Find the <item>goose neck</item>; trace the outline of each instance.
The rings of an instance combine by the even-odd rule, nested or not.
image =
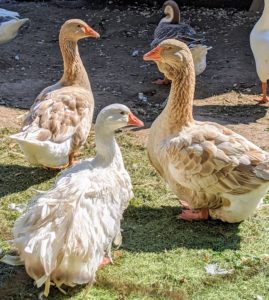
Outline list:
[[[264,9],[262,14],[257,24],[260,30],[268,30],[269,28],[269,0],[265,0],[264,3]]]
[[[62,35],[60,33],[60,38],[59,42],[64,64],[64,73],[60,81],[62,85],[66,86],[69,85],[77,85],[84,88],[88,89],[90,88],[90,84],[87,73],[84,67],[79,53],[77,41],[67,39]]]
[[[163,114],[169,127],[176,131],[190,123],[194,122],[193,115],[193,103],[195,84],[195,79],[194,68],[187,68],[184,70],[180,70],[176,75],[172,81],[171,88],[167,104],[162,114]]]
[[[95,127],[95,133],[96,155],[96,159],[98,163],[104,166],[106,166],[110,164],[115,160],[117,160],[121,165],[122,159],[120,149],[116,141],[114,132],[112,132],[104,127],[102,127],[97,124]]]

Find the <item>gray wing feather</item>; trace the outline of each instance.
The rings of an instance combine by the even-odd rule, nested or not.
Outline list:
[[[164,40],[172,38],[177,39],[187,44],[188,45],[196,43],[200,43],[205,39],[202,37],[197,35],[195,30],[190,26],[187,24],[182,23],[178,24],[162,23],[160,23],[155,30],[154,35],[154,39],[151,44],[151,47],[154,47]]]

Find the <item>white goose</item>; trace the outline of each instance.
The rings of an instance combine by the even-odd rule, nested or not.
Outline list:
[[[95,274],[102,261],[105,265],[108,259],[104,259],[106,255],[111,259],[110,255],[112,242],[121,243],[121,224],[122,215],[128,204],[129,200],[133,197],[131,181],[125,168],[120,149],[116,142],[114,134],[115,130],[130,125],[143,126],[143,122],[133,115],[125,105],[114,104],[104,108],[99,114],[96,121],[95,130],[96,135],[95,139],[97,153],[94,158],[88,159],[65,171],[56,181],[55,185],[48,191],[34,197],[29,205],[28,209],[15,223],[13,231],[14,237],[13,244],[18,250],[21,260],[24,264],[27,272],[35,281],[38,287],[45,285],[44,295],[47,296],[52,282],[60,289],[63,284],[73,287],[77,284],[92,283],[95,278]],[[7,263],[12,262],[12,257],[5,256],[1,261]]]
[[[253,52],[256,64],[256,69],[259,77],[262,83],[262,97],[255,100],[261,103],[269,102],[269,98],[267,96],[267,81],[269,78],[269,0],[264,0],[264,9],[262,15],[256,24],[251,32],[250,37],[250,43],[252,51]]]
[[[10,11],[0,8],[0,44],[4,44],[9,42],[14,39],[17,35],[19,30],[25,23],[29,21],[29,19],[27,18],[21,19],[19,18],[19,14],[16,12]]]
[[[61,169],[73,164],[75,152],[85,143],[91,127],[94,105],[94,100],[88,76],[80,57],[77,42],[81,39],[89,37],[99,37],[99,34],[93,30],[90,26],[80,19],[70,19],[64,23],[60,31],[59,38],[59,42],[64,62],[64,72],[62,78],[55,84],[46,88],[39,94],[31,108],[24,122],[23,127],[21,132],[11,136],[21,147],[27,159],[31,164],[44,166],[53,169]]]

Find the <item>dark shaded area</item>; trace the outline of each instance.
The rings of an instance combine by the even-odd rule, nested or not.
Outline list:
[[[38,184],[56,176],[57,171],[46,170],[42,168],[34,167],[27,167],[19,165],[13,165],[7,164],[9,165],[0,165],[0,197],[3,197],[9,194],[20,192],[25,190],[34,185]]]
[[[260,104],[253,105],[244,105],[214,105],[194,106],[194,115],[196,120],[203,121],[210,121],[219,123],[224,124],[247,124],[257,122],[255,121],[259,119],[265,117],[268,107],[259,105]]]
[[[95,9],[99,8],[103,8],[107,6],[116,6],[137,5],[141,5],[141,1],[125,0],[112,0],[114,1],[106,0],[101,1],[97,0],[62,0],[54,1],[50,0],[44,1],[45,0],[33,1],[36,2],[55,2],[59,5],[65,5],[71,8],[73,7],[76,8],[83,6],[89,6]],[[232,0],[177,0],[176,2],[180,5],[194,6],[199,7],[204,6],[202,7],[217,8],[224,8],[231,7],[241,9],[249,9],[249,8],[253,0],[240,0],[236,1]],[[161,6],[164,2],[164,0],[144,0],[143,3],[144,4],[155,6],[156,4]],[[26,2],[33,2],[30,0],[21,0],[21,2],[25,1]]]
[[[227,249],[235,250],[240,248],[240,237],[238,236],[239,230],[238,228],[239,224],[230,224],[212,220],[203,222],[187,222],[176,218],[180,211],[180,207],[171,207],[151,208],[146,206],[140,207],[129,206],[125,214],[123,225],[123,241],[122,248],[129,251],[138,252],[161,252],[181,247],[192,249],[211,249],[215,251],[223,251]]]
[[[38,299],[38,295],[39,291],[35,286],[34,288],[33,282],[26,273],[23,267],[14,267],[0,262],[0,300],[17,300]]]

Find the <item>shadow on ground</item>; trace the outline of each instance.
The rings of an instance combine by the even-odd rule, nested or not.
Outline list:
[[[255,105],[250,105],[244,104],[246,105],[214,105],[194,106],[194,116],[196,120],[203,121],[213,121],[218,123],[227,124],[246,124],[253,123],[257,120],[265,117],[268,107],[259,104]]]
[[[6,196],[6,195],[23,191],[34,185],[41,183],[51,178],[56,176],[57,171],[51,171],[36,167],[28,167],[20,165],[12,165],[8,164],[6,165],[0,164],[0,197]]]
[[[138,252],[162,252],[165,250],[171,250],[180,247],[184,247],[190,249],[211,249],[215,251],[223,251],[227,249],[237,250],[240,246],[240,238],[238,234],[239,230],[239,224],[230,224],[212,220],[200,222],[187,222],[176,218],[180,211],[180,207],[164,207],[158,208],[129,206],[125,214],[123,224],[123,243],[122,248],[129,251]]]

